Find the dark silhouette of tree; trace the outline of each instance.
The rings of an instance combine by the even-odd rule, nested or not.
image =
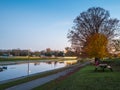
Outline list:
[[[115,49],[115,51],[120,51],[120,39],[113,39],[115,40],[111,40],[113,41],[113,45]]]
[[[108,41],[110,41],[115,35],[116,37],[116,33],[118,33],[119,27],[119,21],[118,19],[110,18],[110,15],[108,11],[102,8],[98,7],[91,7],[93,8],[89,8],[87,11],[80,13],[80,15],[75,18],[74,23],[74,27],[73,25],[72,30],[69,31],[68,36],[68,37],[72,44],[73,45],[75,46],[74,49],[79,47],[80,50],[78,51],[81,51],[77,53],[83,52],[82,53],[82,54],[85,53],[85,48],[83,47],[86,47],[88,43],[89,38],[93,35],[97,33],[97,34],[101,34],[105,36],[105,38],[106,36]],[[97,58],[99,57],[94,56]],[[93,49],[92,47],[91,49]]]

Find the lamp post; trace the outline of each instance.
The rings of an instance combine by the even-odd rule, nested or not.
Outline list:
[[[29,52],[30,50],[28,48],[28,69],[27,74],[29,77]]]

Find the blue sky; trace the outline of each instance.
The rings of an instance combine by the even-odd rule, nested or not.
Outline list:
[[[53,50],[64,50],[65,47],[70,46],[70,43],[68,42],[67,35],[68,31],[73,25],[73,21],[82,11],[86,11],[88,8],[93,7],[101,7],[109,11],[112,18],[116,18],[120,19],[120,11],[119,13],[120,7],[120,0],[0,0],[0,49],[14,49],[18,48],[23,49],[30,49],[34,51],[37,50],[43,50],[47,48],[51,48]]]

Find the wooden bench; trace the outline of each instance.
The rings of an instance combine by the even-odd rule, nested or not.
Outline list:
[[[113,71],[111,66],[107,64],[99,64],[99,65],[95,67],[95,71],[97,71],[99,67],[101,68],[104,73],[105,68],[107,68],[111,70],[109,71]]]

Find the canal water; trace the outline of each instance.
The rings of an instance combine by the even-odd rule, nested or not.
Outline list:
[[[53,61],[55,62],[51,61],[41,62],[42,61],[33,62],[29,62],[28,64],[28,62],[12,64],[0,65],[0,81],[2,81],[16,78],[29,75],[42,72],[52,70],[63,67],[68,66],[68,64],[73,64],[71,63],[76,61],[71,60],[73,61],[61,61],[63,62]]]

